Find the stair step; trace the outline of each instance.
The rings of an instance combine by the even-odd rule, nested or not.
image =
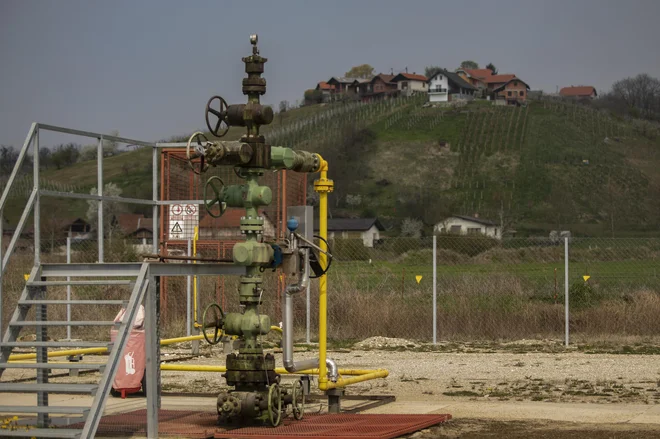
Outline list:
[[[0,413],[38,413],[61,414],[79,414],[85,417],[90,408],[91,407],[81,406],[29,406],[13,405],[11,406],[0,406]]]
[[[130,285],[136,282],[133,280],[117,280],[113,279],[111,280],[95,280],[53,281],[38,281],[28,282],[26,286],[45,286],[43,287],[52,286],[95,286],[118,285]]]
[[[0,343],[0,347],[33,348],[39,347],[58,348],[84,348],[105,347],[109,347],[113,344],[110,342],[102,342],[80,341],[48,341],[44,342],[30,341],[17,341],[15,342],[6,342]]]
[[[121,322],[107,321],[41,321],[19,321],[15,322],[10,322],[9,325],[12,326],[119,326]]]
[[[124,307],[128,304],[128,300],[21,300],[17,303],[20,305],[120,305]]]
[[[2,430],[2,437],[24,437],[53,438],[79,438],[83,430],[74,429],[54,428],[33,428],[31,429],[9,430]]]
[[[30,383],[0,383],[0,392],[5,393],[35,393],[39,391],[60,394],[89,394],[94,396],[98,388],[98,384],[72,384],[50,383],[46,384]]]
[[[28,363],[13,362],[9,363],[0,363],[0,369],[66,369],[89,370],[100,370],[104,369],[106,363],[91,363],[69,362],[43,363]]]

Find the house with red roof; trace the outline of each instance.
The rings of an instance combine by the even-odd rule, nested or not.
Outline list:
[[[460,68],[455,71],[464,81],[479,89],[483,89],[487,88],[486,78],[493,76],[491,69],[466,69]]]
[[[486,78],[485,77],[485,81],[488,91],[492,93],[494,89],[499,88],[505,84],[512,79],[516,78],[516,74],[499,74],[497,75],[492,75]]]
[[[569,87],[565,87],[560,89],[559,95],[563,97],[569,98],[580,99],[592,99],[597,97],[596,89],[592,86],[571,86]]]
[[[505,100],[507,105],[518,105],[523,102],[526,102],[528,95],[529,85],[521,79],[514,76],[514,77],[498,87],[497,87],[492,90],[496,100]]]
[[[403,95],[409,96],[415,93],[427,93],[427,83],[428,79],[426,76],[417,74],[414,71],[412,74],[408,73],[400,73],[392,78],[390,81],[397,84],[397,88]]]
[[[317,85],[315,89],[321,92],[322,96],[322,102],[329,102],[331,99],[332,95],[335,91],[335,86],[324,81],[320,81]]]

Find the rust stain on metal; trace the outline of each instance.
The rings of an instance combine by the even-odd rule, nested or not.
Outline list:
[[[415,432],[448,421],[452,416],[448,414],[422,414],[418,415],[402,414],[307,414],[302,420],[296,421],[291,418],[285,419],[279,427],[261,426],[246,427],[231,429],[223,429],[217,425],[217,412],[207,412],[160,409],[159,414],[159,437],[182,437],[194,439],[293,439],[306,438],[329,439],[390,439]],[[103,436],[146,436],[146,409],[119,414],[103,416],[96,435]],[[83,428],[81,423],[67,428]]]
[[[391,439],[445,422],[452,417],[448,414],[397,415],[373,414],[328,414],[324,415],[306,415],[302,420],[298,421],[287,419],[278,428],[258,427],[252,427],[240,428],[215,434],[216,439],[232,438],[237,439],[295,439],[302,438],[333,439],[348,438],[371,439]]]

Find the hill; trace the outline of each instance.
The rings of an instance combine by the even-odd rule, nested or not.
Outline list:
[[[553,101],[533,102],[526,107],[497,107],[478,101],[461,108],[424,108],[422,97],[367,104],[350,103],[305,107],[277,115],[273,124],[263,130],[269,143],[320,152],[329,161],[336,188],[332,201],[332,210],[339,215],[377,215],[393,226],[406,217],[419,217],[429,226],[452,213],[471,215],[475,213],[503,223],[521,234],[545,234],[552,229],[567,229],[581,234],[615,236],[656,234],[660,223],[660,207],[657,201],[660,190],[660,142],[655,131],[632,121],[623,120],[585,106]],[[104,181],[117,183],[128,197],[150,197],[151,168],[150,151],[142,149],[105,159]],[[96,184],[94,161],[80,163],[61,170],[43,172],[44,186],[74,186],[77,191],[87,192]],[[69,215],[84,215],[87,203],[79,201],[67,204]],[[232,128],[225,139],[237,139],[243,129]],[[16,217],[10,206],[7,213],[11,221]]]

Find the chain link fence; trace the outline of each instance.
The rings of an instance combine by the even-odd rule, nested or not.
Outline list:
[[[435,248],[436,340],[504,340],[534,338],[564,339],[565,317],[565,239],[513,238],[499,240],[481,236],[437,235]],[[365,247],[363,239],[332,239],[330,243],[334,259],[328,274],[328,310],[329,338],[337,340],[355,340],[377,335],[428,341],[433,341],[434,238],[390,238],[377,239],[372,247]],[[584,340],[633,336],[646,337],[660,333],[660,238],[568,238],[568,285],[571,335]],[[20,242],[3,278],[3,323],[8,322],[32,265],[32,240]],[[198,277],[198,321],[207,304],[217,302],[227,311],[239,311],[238,276]],[[97,262],[98,241],[86,239],[71,239],[67,258],[67,239],[42,239],[42,262]],[[188,281],[186,277],[166,278],[168,292],[167,317],[162,323],[165,336],[177,336],[186,333]],[[151,242],[116,237],[105,241],[105,261],[110,262],[141,261],[141,255],[151,252]],[[270,315],[274,325],[280,321],[282,289],[289,281],[278,272],[264,272],[264,302],[260,312]],[[307,307],[304,291],[294,299],[296,339],[305,339]],[[231,243],[199,244],[196,256],[204,258],[231,258]],[[313,342],[318,326],[318,283],[315,279],[310,287],[310,330]],[[112,286],[92,291],[74,287],[73,297],[98,298],[120,295]],[[102,319],[113,318],[117,310],[105,308],[98,311]],[[65,294],[65,287],[52,292],[54,299]],[[74,309],[72,319],[86,319]],[[63,319],[65,315],[54,315],[50,318]],[[53,307],[53,313],[64,312]]]

